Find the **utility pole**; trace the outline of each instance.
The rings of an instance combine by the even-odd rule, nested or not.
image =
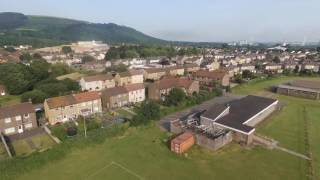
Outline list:
[[[86,123],[86,119],[84,115],[84,134],[86,139],[87,137],[87,132]]]

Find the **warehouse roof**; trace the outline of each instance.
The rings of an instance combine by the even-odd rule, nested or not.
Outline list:
[[[278,102],[276,99],[273,99],[262,97],[248,95],[247,97],[237,100],[230,102],[229,107],[229,111],[226,115],[219,117],[224,111],[223,106],[219,105],[214,105],[213,107],[209,108],[207,112],[202,115],[203,117],[208,118],[213,120],[218,119],[214,122],[221,125],[232,130],[239,131],[242,133],[248,134],[254,131],[254,127],[249,127],[251,126],[246,125],[251,119],[272,105]]]

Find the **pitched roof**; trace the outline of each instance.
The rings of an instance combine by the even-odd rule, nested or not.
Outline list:
[[[132,69],[130,70],[125,72],[119,73],[120,77],[125,77],[139,75],[143,75],[143,72],[140,70]]]
[[[11,117],[23,114],[34,113],[35,111],[33,107],[32,103],[28,102],[26,103],[22,103],[10,106],[0,107],[0,119],[7,118],[7,117]]]
[[[177,78],[167,77],[169,78],[162,79],[154,83],[154,85],[157,85],[159,89],[167,89],[177,87],[188,89],[192,84],[195,81],[184,78]]]
[[[113,76],[109,74],[98,74],[100,75],[89,76],[83,77],[86,82],[100,81],[111,80],[113,79]]]
[[[115,96],[120,94],[124,94],[128,93],[127,89],[125,87],[121,86],[119,87],[110,88],[103,90],[103,92],[104,94],[110,96]]]
[[[126,90],[129,92],[138,90],[142,89],[146,89],[145,88],[143,83],[139,83],[135,84],[130,84],[125,86]]]
[[[100,99],[100,95],[99,92],[93,91],[91,92],[87,92],[76,94],[73,95],[73,96],[77,103],[85,102],[94,100],[99,99]]]
[[[224,126],[246,133],[250,133],[255,128],[249,126],[245,124],[248,120],[256,115],[277,101],[276,99],[272,99],[263,97],[253,96],[249,95],[244,98],[230,102],[229,106],[230,106],[229,112],[228,114],[217,119],[215,122]],[[216,109],[220,109],[221,111],[221,105],[214,105],[205,112],[202,116],[205,117],[209,118],[213,120],[217,118],[220,115]]]
[[[148,73],[155,73],[162,72],[166,72],[166,70],[162,68],[146,68],[148,69],[143,69]]]
[[[201,77],[206,77],[212,79],[219,79],[217,78],[221,79],[226,75],[228,74],[227,71],[223,70],[218,70],[210,71],[204,70],[200,70],[196,72],[195,71],[194,76]]]
[[[46,100],[46,101],[48,105],[51,109],[59,107],[63,107],[71,105],[94,100],[100,99],[100,95],[98,92],[92,91],[94,92],[87,92],[76,94],[64,96],[50,98]]]
[[[219,104],[216,105],[208,110],[209,111],[206,111],[201,115],[207,118],[209,118],[213,120],[215,119],[225,111],[228,107],[227,105]]]
[[[184,67],[187,68],[192,68],[199,67],[199,68],[201,67],[196,64],[185,64]]]

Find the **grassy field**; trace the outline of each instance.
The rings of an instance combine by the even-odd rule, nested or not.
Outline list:
[[[171,152],[168,147],[166,141],[170,135],[153,124],[147,127],[131,128],[122,136],[114,138],[109,138],[102,144],[88,147],[84,149],[80,149],[74,150],[63,159],[46,164],[40,168],[33,170],[26,174],[22,174],[17,178],[23,180],[44,178],[49,180],[64,179],[96,179],[129,180],[133,179],[158,180],[166,179],[170,180],[219,179],[239,179],[254,180],[258,179],[275,180],[280,179],[301,180],[308,179],[307,175],[309,164],[304,160],[281,151],[275,150],[269,150],[259,147],[243,147],[237,144],[233,143],[216,152],[214,152],[195,146],[185,155],[179,156]],[[293,78],[284,77],[267,81],[257,82],[242,86],[237,87],[232,91],[237,94],[253,94],[279,98],[280,102],[284,105],[282,110],[274,114],[262,124],[258,128],[258,133],[275,139],[279,141],[280,145],[298,152],[306,154],[308,149],[306,143],[307,139],[310,144],[310,150],[313,156],[313,161],[316,179],[320,179],[319,173],[320,163],[320,147],[318,143],[320,136],[318,132],[320,128],[320,105],[318,101],[314,101],[277,95],[267,91],[270,86],[278,84],[293,79]],[[310,136],[306,137],[305,120],[309,122],[307,128]]]
[[[20,98],[19,96],[7,95],[5,96],[0,96],[0,106],[3,106],[12,105],[16,104],[20,102]]]
[[[288,81],[295,79],[316,79],[314,78],[302,78],[284,77],[266,81],[260,82],[238,87],[232,90],[235,94],[252,94],[264,96],[278,98],[283,106],[282,110],[274,114],[268,119],[258,126],[257,133],[273,138],[278,141],[280,145],[287,148],[303,154],[308,154],[309,150],[313,156],[312,160],[313,160],[315,175],[316,179],[320,179],[320,147],[317,142],[320,138],[319,132],[320,128],[320,101],[310,100],[275,94],[268,91],[269,87]],[[305,128],[306,124],[308,121],[307,128]],[[308,148],[308,143],[310,144],[310,148]]]
[[[9,157],[6,151],[4,146],[0,140],[0,160],[1,160],[5,159]]]
[[[154,125],[142,128],[130,128],[124,136],[116,138],[109,139],[103,144],[88,148],[74,151],[62,160],[48,164],[39,169],[30,172],[19,177],[22,180],[40,178],[44,178],[49,180],[64,179],[72,180],[73,179],[110,179],[115,180],[140,179],[161,180],[166,179],[171,180],[182,179],[186,180],[203,179],[237,179],[289,179],[294,180],[307,179],[304,175],[306,167],[306,163],[300,159],[279,151],[272,151],[257,147],[253,149],[246,149],[236,144],[232,144],[217,152],[212,152],[196,146],[184,156],[179,156],[171,152],[165,142],[169,134],[160,130]]]
[[[76,72],[74,73],[68,74],[60,76],[55,79],[59,80],[63,80],[68,78],[74,80],[79,80],[84,76],[86,75]]]

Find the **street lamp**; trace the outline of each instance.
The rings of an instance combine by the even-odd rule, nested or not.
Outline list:
[[[86,116],[88,116],[90,114],[91,110],[89,109],[82,109],[81,112],[83,116],[84,122],[84,133],[85,139],[87,137],[87,133],[86,120]]]

